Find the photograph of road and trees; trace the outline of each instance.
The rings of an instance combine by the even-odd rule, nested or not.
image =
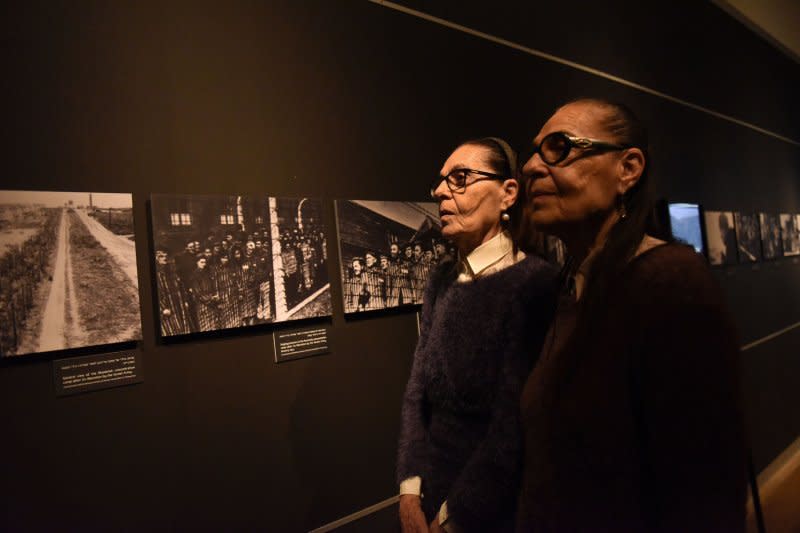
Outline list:
[[[0,356],[5,357],[129,341],[141,339],[141,328],[131,194],[15,191],[0,191]]]

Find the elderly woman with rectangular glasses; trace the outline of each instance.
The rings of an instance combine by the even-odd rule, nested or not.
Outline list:
[[[398,461],[401,524],[405,533],[416,531],[513,531],[522,455],[519,403],[521,388],[542,342],[555,306],[554,270],[541,258],[521,252],[513,238],[521,221],[522,205],[519,182],[515,178],[516,156],[505,142],[495,137],[464,142],[449,156],[430,191],[438,203],[443,236],[457,246],[458,258],[442,262],[431,276],[425,292],[421,321],[421,332],[403,402]]]

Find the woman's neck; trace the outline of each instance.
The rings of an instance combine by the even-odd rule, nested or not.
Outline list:
[[[497,236],[502,230],[500,226],[493,227],[487,232],[481,236],[477,236],[470,238],[465,237],[464,239],[459,240],[456,244],[460,257],[465,258],[479,246]]]
[[[601,249],[605,244],[612,227],[619,221],[619,215],[616,211],[612,211],[606,218],[593,224],[586,221],[572,231],[565,232],[562,238],[567,249],[578,265],[582,263],[589,255]]]

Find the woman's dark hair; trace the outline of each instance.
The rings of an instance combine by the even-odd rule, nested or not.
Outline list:
[[[634,256],[646,233],[652,233],[656,223],[654,219],[654,185],[650,176],[648,136],[645,126],[632,110],[623,104],[595,98],[584,98],[569,102],[564,105],[581,104],[590,105],[602,108],[605,112],[602,125],[609,134],[609,141],[636,147],[642,151],[645,161],[645,167],[639,179],[622,197],[620,209],[624,208],[627,215],[613,226],[602,249],[598,253],[593,261],[581,300],[581,309],[576,327],[576,338],[590,333],[591,322],[602,312],[608,300],[610,288]]]
[[[484,148],[488,151],[487,162],[494,173],[513,179],[517,182],[518,192],[516,201],[506,212],[510,217],[510,221],[504,225],[511,235],[515,250],[520,249],[526,252],[533,251],[542,252],[531,244],[535,242],[535,236],[538,235],[526,221],[526,217],[524,212],[526,204],[526,192],[524,184],[518,174],[517,153],[506,141],[498,137],[483,137],[462,142],[459,146],[478,146]]]

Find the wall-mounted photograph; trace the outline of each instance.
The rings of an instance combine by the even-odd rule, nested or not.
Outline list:
[[[740,263],[756,262],[761,260],[761,243],[759,219],[756,213],[743,213],[735,212],[734,217],[738,247],[738,255]]]
[[[165,337],[193,333],[214,331],[331,315],[330,285],[327,268],[328,252],[326,234],[322,221],[322,202],[316,199],[300,198],[296,199],[276,198],[263,195],[173,195],[157,194],[151,196],[152,225],[161,334]]]
[[[709,260],[712,265],[726,265],[738,263],[737,243],[734,218],[732,212],[711,211],[705,211],[704,215],[705,223],[706,238],[708,245],[708,256]]]
[[[762,252],[763,259],[774,259],[783,255],[780,224],[778,216],[770,213],[759,213],[759,222],[761,234]]]
[[[345,313],[354,313],[378,310],[422,303],[424,291],[429,275],[438,264],[449,256],[454,256],[455,251],[441,236],[441,226],[438,214],[438,204],[431,202],[398,202],[342,200],[336,202],[337,222],[339,237],[344,306]]]
[[[791,214],[780,214],[779,219],[781,230],[783,253],[784,256],[791,256],[800,255],[800,216]]]
[[[697,252],[703,254],[704,250],[702,232],[700,207],[698,204],[684,203],[669,203],[668,208],[671,228],[673,236],[679,241],[694,247]]]
[[[13,356],[132,341],[142,338],[131,194],[84,192],[0,191],[0,356]]]

